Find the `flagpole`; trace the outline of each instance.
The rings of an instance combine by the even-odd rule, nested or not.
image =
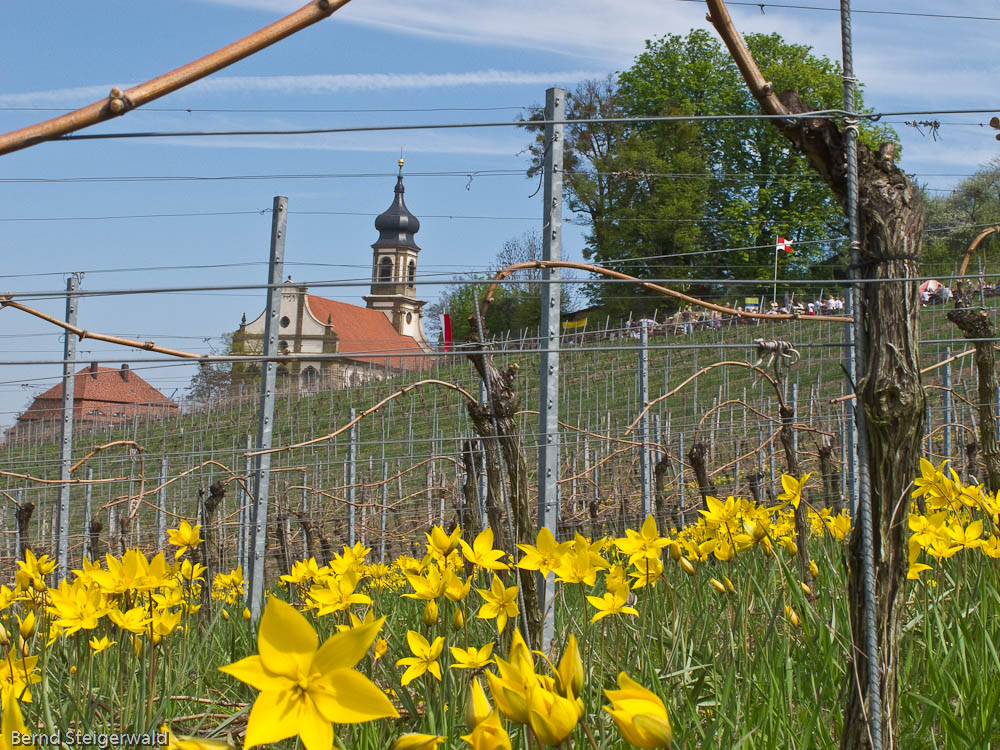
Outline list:
[[[778,256],[778,237],[776,237],[775,246],[774,274],[774,283],[773,298],[772,302],[776,304],[777,282]]]

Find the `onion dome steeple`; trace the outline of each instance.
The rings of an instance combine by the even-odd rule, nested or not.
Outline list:
[[[378,240],[374,243],[373,248],[398,248],[407,247],[419,250],[413,236],[420,228],[419,220],[407,209],[404,200],[404,190],[402,169],[404,161],[401,157],[399,161],[399,173],[394,191],[395,197],[390,207],[376,218],[375,227],[380,233]]]

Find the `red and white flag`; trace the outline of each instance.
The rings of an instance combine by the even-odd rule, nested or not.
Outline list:
[[[452,350],[452,343],[453,343],[451,322],[449,314],[443,313],[441,316],[442,346],[444,351],[449,352]]]
[[[784,251],[788,253],[793,252],[792,241],[779,237],[776,244],[776,251]]]

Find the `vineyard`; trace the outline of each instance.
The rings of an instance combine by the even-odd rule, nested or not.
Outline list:
[[[789,341],[799,354],[796,362],[777,369],[781,397],[795,408],[795,439],[799,467],[823,477],[823,503],[846,508],[848,480],[845,435],[850,403],[842,368],[843,324],[799,320],[699,330],[686,334],[649,337],[649,434],[643,446],[636,423],[641,413],[639,345],[623,322],[592,333],[563,351],[560,385],[561,521],[564,536],[580,529],[596,536],[641,523],[640,453],[647,448],[657,508],[670,508],[670,524],[702,507],[698,471],[688,455],[695,444],[703,445],[709,494],[772,500],[780,490],[776,477],[789,467],[778,435],[781,426],[776,389],[760,374],[745,367],[758,361],[755,339]],[[274,453],[272,479],[278,514],[270,531],[268,581],[287,571],[293,558],[302,555],[326,558],[349,539],[352,506],[356,539],[389,558],[403,553],[434,524],[447,526],[460,520],[470,476],[477,516],[482,510],[481,451],[462,396],[442,385],[411,386],[425,378],[452,384],[479,398],[479,379],[462,354],[429,356],[421,372],[339,390],[307,393],[285,389],[276,400],[274,445],[283,448],[337,433],[331,438]],[[251,452],[259,399],[248,385],[246,394],[163,422],[135,419],[121,429],[77,435],[70,540],[72,564],[79,565],[85,552],[99,555],[135,546],[152,552],[163,548],[166,526],[206,520],[218,566],[245,564]],[[56,425],[34,427],[43,437],[26,434],[3,445],[5,503],[1,509],[3,567],[12,569],[18,539],[34,550],[54,554],[59,462]],[[978,474],[965,445],[976,442],[975,376],[970,355],[927,372],[928,412],[925,456],[936,462],[946,458],[965,476]],[[529,486],[536,486],[538,366],[537,339],[496,338],[490,347],[499,368],[517,364],[518,426],[528,461]],[[965,350],[942,308],[930,307],[921,316],[923,367],[934,367]],[[131,504],[135,511],[123,539],[118,521]],[[20,531],[15,519],[19,506],[34,506]],[[345,429],[353,415],[364,414],[354,430]],[[202,515],[209,499],[210,518]]]

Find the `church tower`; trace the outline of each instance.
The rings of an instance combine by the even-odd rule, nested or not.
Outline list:
[[[421,249],[415,244],[414,235],[419,229],[419,220],[410,213],[405,204],[402,168],[405,161],[400,159],[394,199],[390,207],[376,218],[375,227],[379,232],[379,237],[373,245],[373,260],[371,293],[363,298],[368,308],[378,310],[385,314],[399,334],[412,337],[423,349],[429,350],[421,326],[421,311],[426,302],[417,299],[415,286],[418,255]]]

